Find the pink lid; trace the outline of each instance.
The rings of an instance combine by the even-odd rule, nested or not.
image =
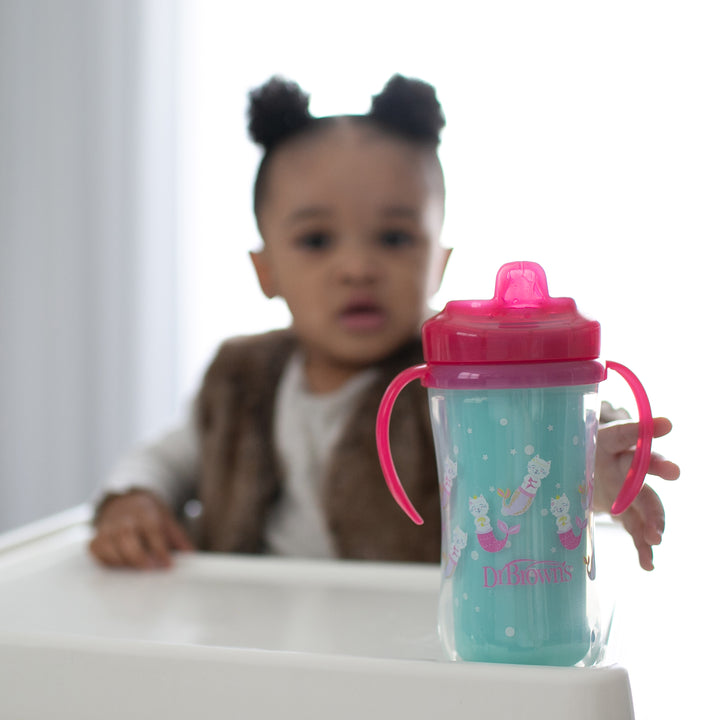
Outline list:
[[[540,362],[596,359],[600,351],[600,324],[580,315],[572,298],[553,298],[549,296],[545,272],[539,264],[531,262],[515,262],[503,265],[497,274],[494,298],[487,300],[449,302],[443,311],[426,322],[422,330],[424,354],[427,363],[471,363]]]

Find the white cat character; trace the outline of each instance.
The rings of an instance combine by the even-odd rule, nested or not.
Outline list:
[[[450,496],[452,490],[453,482],[457,476],[457,461],[453,461],[450,457],[446,457],[444,465],[445,465],[443,477],[441,484],[442,489],[441,496],[441,506],[446,507],[449,502]]]
[[[550,471],[551,461],[544,460],[537,455],[527,463],[528,474],[524,478],[519,488],[514,491],[510,497],[510,491],[497,491],[503,498],[502,514],[516,516],[525,513],[531,506],[541,485],[541,481],[547,477]]]
[[[565,532],[571,525],[570,516],[569,518],[570,502],[566,494],[561,495],[551,499],[550,511],[556,519],[557,528],[559,532]]]
[[[556,523],[558,530],[558,536],[563,547],[570,550],[576,549],[580,545],[582,538],[582,532],[587,525],[587,521],[580,518],[576,517],[575,521],[579,531],[579,535],[575,535],[570,517],[570,500],[564,492],[563,494],[551,499],[550,511],[556,519]]]
[[[451,577],[454,572],[461,555],[462,551],[467,546],[467,534],[461,528],[456,526],[453,532],[452,544],[448,554],[446,567],[445,570],[445,577]]]
[[[478,496],[469,497],[469,508],[470,512],[476,520],[482,517],[486,517],[489,511],[489,504],[482,494]]]

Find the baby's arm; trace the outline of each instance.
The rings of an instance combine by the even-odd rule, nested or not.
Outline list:
[[[632,461],[633,447],[637,440],[639,426],[635,423],[620,422],[601,427],[598,434],[595,481],[594,511],[609,511],[620,490]],[[660,544],[665,527],[665,512],[659,496],[648,485],[644,485],[634,502],[619,518],[625,528],[632,537],[637,550],[640,564],[645,570],[653,570],[653,546]],[[676,480],[679,476],[681,469],[674,463],[653,452],[648,473],[666,480]],[[653,438],[663,437],[671,431],[672,425],[667,418],[654,418]]]
[[[179,499],[186,496],[198,477],[198,456],[197,443],[192,425],[188,425],[165,435],[157,442],[137,450],[120,463],[111,476],[106,488],[106,493],[98,505],[95,520],[96,533],[90,544],[90,552],[102,563],[111,566],[129,566],[139,568],[170,566],[172,550],[193,550],[192,544],[183,528],[174,516],[171,507],[176,507]]]

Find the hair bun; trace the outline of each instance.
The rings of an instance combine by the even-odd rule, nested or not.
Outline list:
[[[368,116],[389,128],[406,136],[438,145],[440,141],[440,133],[446,123],[442,109],[433,86],[420,80],[409,78],[396,74],[389,80],[380,94],[374,96]]]
[[[250,135],[255,142],[265,148],[266,152],[282,140],[290,136],[310,123],[312,119],[309,109],[309,95],[302,90],[297,83],[275,76],[249,94],[250,102],[248,114],[249,122],[248,127]]]

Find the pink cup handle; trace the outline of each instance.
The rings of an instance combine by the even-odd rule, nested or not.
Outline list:
[[[638,378],[627,367],[612,361],[606,361],[606,367],[619,373],[631,388],[638,408],[639,420],[639,429],[637,442],[631,466],[627,474],[623,485],[610,511],[614,515],[618,515],[625,511],[635,499],[641,489],[650,464],[653,429],[653,420],[649,401],[646,393]]]
[[[389,426],[392,408],[397,397],[403,388],[412,381],[424,377],[427,372],[427,364],[421,364],[405,370],[395,377],[386,390],[380,404],[376,424],[376,441],[380,463],[386,482],[394,499],[412,520],[418,525],[422,525],[424,521],[410,501],[400,481],[395,468],[389,445]]]
[[[638,378],[627,367],[612,361],[606,361],[606,367],[620,374],[630,386],[637,404],[639,416],[639,433],[633,460],[622,487],[611,509],[612,514],[619,515],[627,509],[641,490],[650,463],[653,428],[652,413],[647,395]],[[397,397],[403,388],[414,380],[423,378],[427,372],[427,364],[422,364],[404,370],[391,382],[384,394],[379,408],[376,425],[376,441],[380,464],[387,484],[394,499],[406,513],[416,524],[421,525],[424,521],[410,501],[398,477],[389,446],[389,426],[392,408]]]

